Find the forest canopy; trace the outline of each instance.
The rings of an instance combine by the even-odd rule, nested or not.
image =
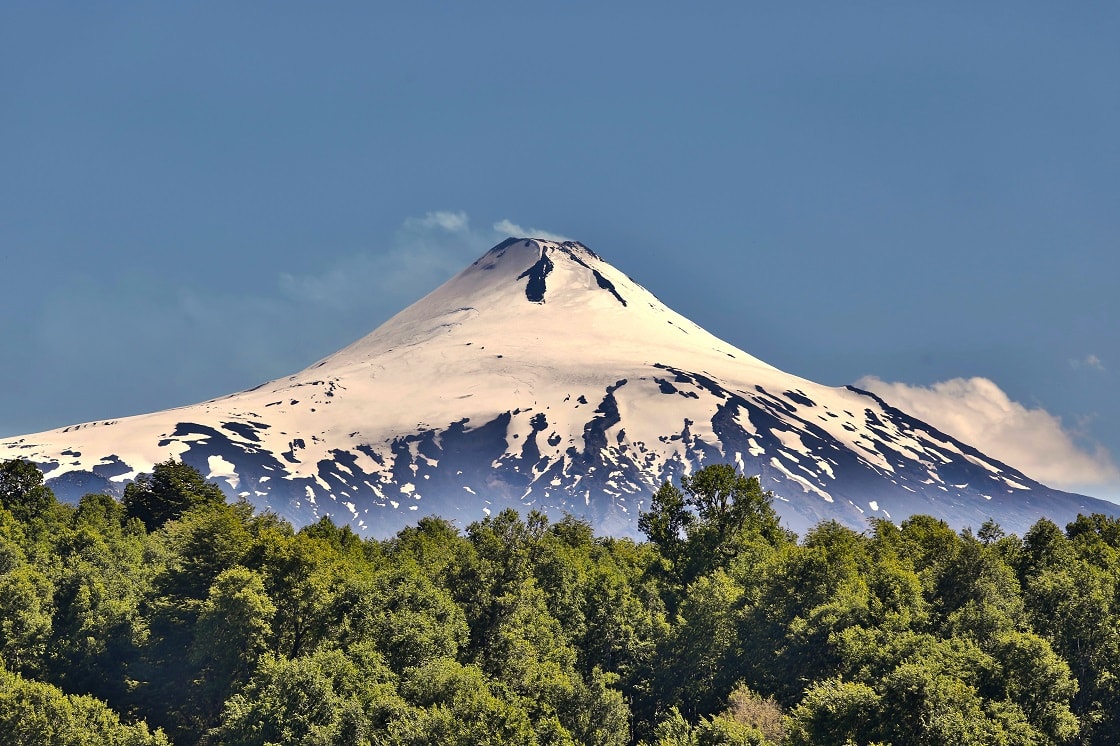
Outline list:
[[[243,502],[229,503],[197,471],[177,461],[164,462],[129,486],[121,503],[104,494],[85,495],[76,506],[58,502],[28,461],[0,463],[0,744],[567,744],[677,746],[728,744],[1120,744],[1120,521],[1103,515],[1082,516],[1064,528],[1042,519],[1022,537],[1007,535],[993,522],[961,533],[926,515],[899,524],[872,518],[863,533],[826,521],[799,538],[783,528],[758,480],[716,464],[659,489],[639,522],[647,542],[597,536],[585,520],[504,511],[462,528],[432,516],[386,540],[363,538],[325,518],[300,530]]]

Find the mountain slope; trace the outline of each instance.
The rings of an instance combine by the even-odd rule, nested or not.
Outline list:
[[[326,513],[363,529],[386,535],[431,512],[467,522],[505,506],[587,515],[601,531],[633,535],[638,512],[661,482],[709,463],[727,461],[763,478],[787,524],[799,531],[825,517],[861,528],[872,514],[898,520],[917,511],[943,517],[955,525],[978,525],[992,515],[1010,530],[1022,531],[1044,513],[1062,522],[1081,512],[1112,512],[1116,505],[1050,489],[858,389],[826,387],[780,371],[712,335],[660,303],[653,295],[579,243],[511,238],[367,336],[294,375],[196,405],[118,420],[89,423],[0,442],[0,458],[25,457],[42,465],[53,488],[65,495],[105,489],[119,493],[126,481],[167,457],[183,458],[236,494],[302,524]]]

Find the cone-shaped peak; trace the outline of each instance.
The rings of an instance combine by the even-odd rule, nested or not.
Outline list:
[[[544,239],[527,237],[519,238],[511,237],[493,247],[462,273],[461,277],[480,275],[479,279],[487,283],[512,280],[522,284],[526,300],[535,303],[545,303],[551,287],[571,288],[571,282],[564,283],[562,278],[578,278],[585,281],[576,283],[576,287],[594,287],[609,292],[624,306],[628,303],[618,292],[612,282],[602,272],[603,267],[609,267],[599,256],[583,244],[573,241],[558,242]],[[595,281],[589,284],[586,280],[588,275]],[[562,270],[553,274],[559,265]]]
[[[360,340],[308,369],[317,371],[324,365],[348,365],[419,344],[454,345],[502,345],[507,362],[512,356],[530,366],[571,365],[576,359],[591,367],[602,361],[681,362],[695,358],[696,353],[769,367],[747,353],[715,337],[691,321],[668,308],[651,293],[582,244],[574,241],[557,242],[538,238],[510,238],[498,244],[450,280]],[[595,350],[594,360],[588,360],[587,350]]]

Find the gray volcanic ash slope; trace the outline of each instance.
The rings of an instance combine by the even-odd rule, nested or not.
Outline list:
[[[759,474],[787,525],[799,531],[825,517],[862,529],[871,515],[899,520],[914,513],[932,514],[960,527],[995,517],[1007,530],[1021,532],[1043,515],[1063,523],[1081,512],[1117,512],[1112,503],[1052,490],[859,389],[826,387],[783,372],[708,333],[659,302],[653,295],[579,243],[511,238],[367,336],[299,373],[224,398],[151,414],[74,426],[0,441],[0,458],[22,457],[40,464],[56,492],[68,499],[93,490],[119,494],[128,480],[168,457],[182,458],[229,492],[304,525],[325,514],[376,535],[388,535],[430,513],[467,523],[504,507],[586,516],[603,533],[635,534],[638,514],[658,485],[710,463],[731,462],[747,474]]]

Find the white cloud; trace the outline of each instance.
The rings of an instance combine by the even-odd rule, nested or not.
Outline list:
[[[524,228],[507,219],[504,219],[497,222],[493,225],[493,229],[497,232],[505,235],[520,238],[540,238],[548,241],[563,242],[573,240],[565,236],[545,230],[537,228]]]
[[[428,236],[417,236],[418,240],[400,241],[388,250],[340,257],[319,273],[304,275],[281,274],[278,280],[281,291],[294,302],[337,310],[355,310],[375,304],[391,313],[401,309],[437,286],[475,258],[480,251],[468,243],[430,240]]]
[[[1070,361],[1071,367],[1076,369],[1087,368],[1103,372],[1105,368],[1100,358],[1094,354],[1090,354],[1082,359],[1075,359]]]
[[[1052,487],[1082,492],[1106,490],[1114,491],[1120,483],[1120,472],[1107,450],[1097,444],[1086,444],[1082,434],[1064,427],[1061,419],[1040,408],[1032,409],[1012,400],[991,380],[980,377],[951,379],[928,387],[886,382],[870,375],[859,380],[855,385],[878,394],[890,404],[934,426],[952,436]]]
[[[384,319],[415,301],[466,266],[508,234],[507,228],[522,231],[507,220],[495,224],[491,230],[471,228],[469,215],[463,211],[431,211],[420,217],[412,217],[405,220],[388,246],[354,255],[338,257],[333,264],[316,274],[300,276],[280,275],[280,285],[285,294],[301,301],[336,310],[355,310],[375,304],[384,311]]]
[[[445,211],[433,211],[428,213],[422,218],[408,218],[405,222],[405,228],[421,231],[437,228],[453,233],[465,233],[469,231],[469,217],[464,211],[455,212]]]

